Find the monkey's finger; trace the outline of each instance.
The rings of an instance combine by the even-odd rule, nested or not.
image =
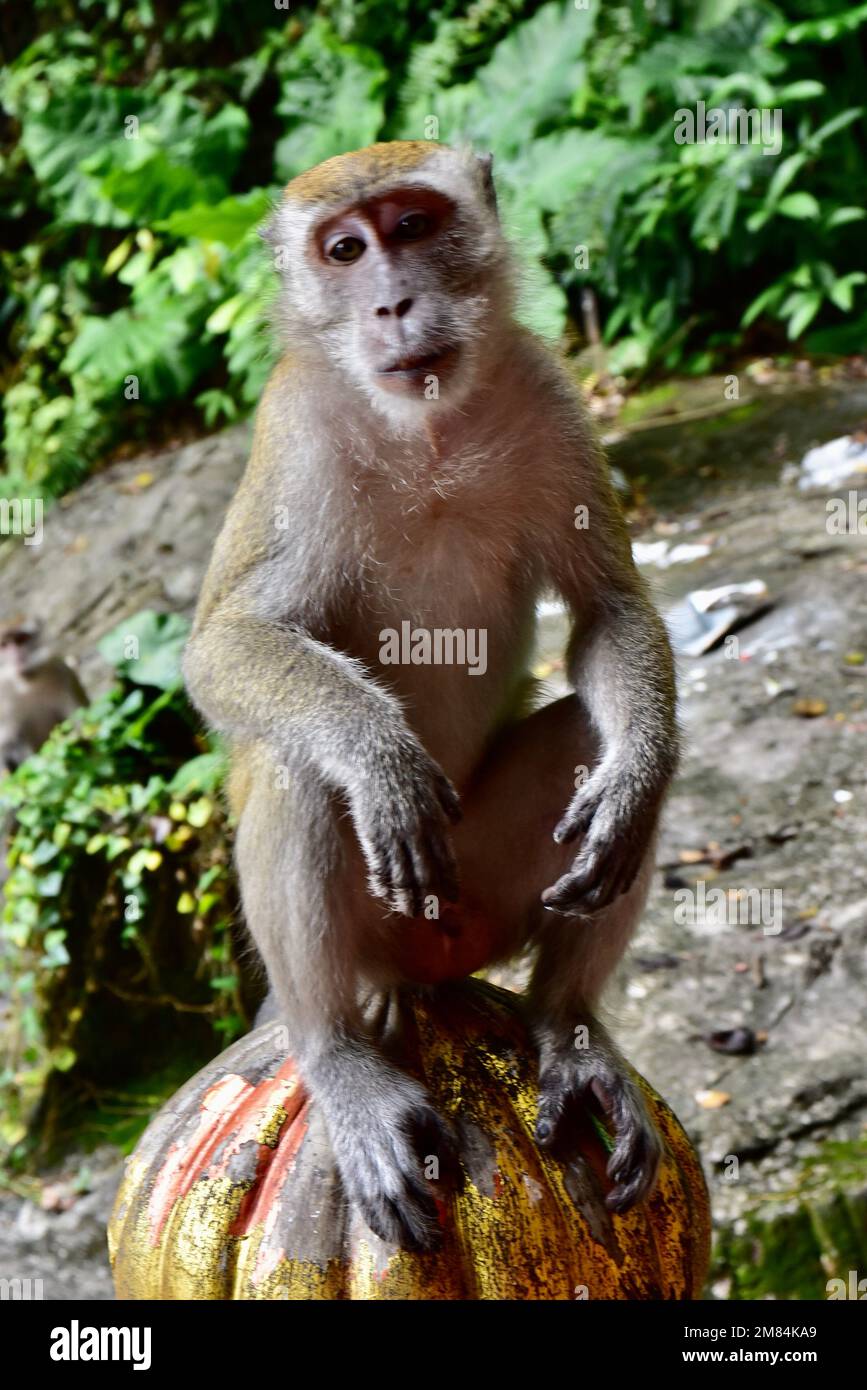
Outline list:
[[[582,897],[582,904],[588,911],[597,912],[608,906],[620,896],[621,891],[618,885],[618,873],[608,870],[600,874],[597,881],[593,886],[586,889]]]
[[[614,885],[614,896],[619,896],[629,891],[632,887],[637,877],[643,856],[639,853],[625,857],[622,863]]]
[[[391,895],[391,877],[387,861],[383,852],[375,850],[368,841],[362,841],[362,848],[368,868],[367,887],[372,896],[381,900],[388,902]]]
[[[588,830],[598,807],[598,800],[592,799],[569,807],[553,831],[553,837],[556,842],[562,844],[569,843]]]
[[[441,856],[430,842],[421,839],[417,841],[410,841],[409,848],[412,859],[414,878],[418,886],[419,902],[418,916],[424,909],[426,897],[439,897],[441,891],[449,895],[443,885],[448,879],[448,869]]]
[[[578,866],[564,875],[553,885],[542,892],[541,899],[544,907],[561,912],[577,912],[585,908],[589,911],[595,910],[588,901],[589,896],[598,885],[598,877],[599,865],[597,859],[580,860]]]
[[[392,845],[389,851],[387,876],[389,905],[392,911],[407,917],[415,917],[421,910],[421,898],[416,881],[410,849],[404,840],[398,838]]]
[[[547,1090],[543,1087],[539,1094],[535,1132],[535,1138],[540,1147],[551,1148],[556,1142],[559,1124],[563,1111],[565,1093],[560,1088]]]
[[[635,881],[642,861],[642,855],[638,848],[618,855],[594,888],[586,894],[587,905],[594,910],[610,905],[629,890]]]
[[[454,850],[448,835],[438,830],[430,836],[429,844],[434,866],[434,885],[450,901],[457,901],[459,894],[459,872]]]
[[[607,1174],[616,1185],[606,1198],[606,1207],[621,1214],[650,1194],[655,1184],[662,1155],[662,1144],[649,1118],[624,1107],[623,1112],[618,1116],[615,1145],[607,1166]]]
[[[388,1244],[398,1246],[410,1252],[422,1253],[436,1248],[442,1238],[442,1231],[438,1224],[435,1204],[430,1194],[412,1196],[408,1193],[392,1198],[386,1195],[379,1196],[373,1199],[355,1192],[354,1198],[366,1223],[377,1236]]]
[[[455,825],[463,819],[463,813],[458,793],[449,779],[442,775],[437,779],[437,792],[443,810],[450,821]]]

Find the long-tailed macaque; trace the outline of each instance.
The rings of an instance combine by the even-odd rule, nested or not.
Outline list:
[[[12,771],[43,744],[54,727],[87,702],[87,696],[74,670],[42,644],[40,625],[34,621],[16,620],[0,626],[0,773]]]
[[[595,1014],[601,988],[625,949],[646,897],[659,809],[677,759],[672,662],[665,632],[633,564],[627,532],[576,390],[556,356],[514,318],[510,256],[498,219],[489,158],[427,142],[394,142],[331,159],[291,181],[267,233],[283,276],[279,312],[286,348],[260,402],[250,463],[215,548],[184,661],[195,704],[232,745],[231,799],[239,816],[237,855],[246,914],[303,1077],[324,1113],[346,1192],[382,1238],[424,1249],[438,1238],[433,1191],[421,1172],[424,1153],[449,1151],[450,1132],[423,1087],[384,1056],[365,1027],[364,1001],[425,978],[416,945],[437,909],[453,937],[465,930],[482,950],[468,971],[531,947],[536,959],[527,1001],[540,1059],[537,1141],[553,1146],[573,1109],[594,1095],[616,1126],[608,1204],[619,1211],[646,1196],[655,1179],[661,1145],[628,1070]],[[527,671],[537,599],[548,588],[562,595],[573,618],[567,663],[575,694],[540,708]]]

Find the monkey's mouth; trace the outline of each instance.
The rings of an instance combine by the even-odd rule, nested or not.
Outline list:
[[[378,375],[390,381],[414,381],[431,374],[436,375],[448,370],[453,365],[458,353],[458,347],[448,346],[435,352],[425,354],[407,355],[398,359],[387,367],[379,370]]]

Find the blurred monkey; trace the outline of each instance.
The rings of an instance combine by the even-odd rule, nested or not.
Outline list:
[[[0,771],[11,772],[42,745],[54,727],[87,702],[87,696],[76,674],[64,660],[42,645],[40,624],[33,621],[19,620],[0,625]]]

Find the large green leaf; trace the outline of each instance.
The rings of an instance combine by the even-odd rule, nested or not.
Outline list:
[[[254,190],[241,196],[230,196],[212,205],[201,203],[176,211],[156,224],[157,228],[178,237],[218,242],[229,248],[237,246],[251,229],[255,227],[265,218],[272,204],[272,197],[267,190]]]
[[[102,181],[101,190],[108,200],[127,214],[130,222],[150,226],[160,223],[175,211],[187,209],[197,204],[220,201],[226,189],[223,179],[216,175],[200,175],[191,166],[172,163],[164,151],[158,150],[136,167],[112,170]]]
[[[182,652],[189,633],[189,622],[180,615],[159,613],[150,610],[145,610],[126,619],[98,643],[101,656],[123,676],[135,684],[170,691],[183,685],[180,664]]]
[[[121,225],[127,220],[101,193],[98,180],[81,168],[85,161],[95,156],[123,166],[134,155],[133,142],[124,138],[125,117],[138,115],[143,105],[142,93],[128,89],[96,87],[83,87],[49,100],[44,109],[24,116],[20,141],[46,197],[50,201],[61,220],[72,223],[92,223],[96,225]]]
[[[592,10],[578,10],[570,3],[553,3],[543,6],[533,17],[517,27],[496,46],[489,62],[475,74],[479,93],[479,105],[472,122],[474,136],[503,159],[525,152],[532,139],[568,118],[572,97],[584,81],[585,65],[581,59],[596,20]]]
[[[164,215],[176,207],[223,196],[245,145],[250,125],[245,111],[228,102],[212,117],[207,117],[202,103],[175,90],[156,95],[145,89],[113,88],[90,85],[49,98],[43,109],[24,114],[21,141],[37,177],[62,222],[119,225],[151,218]]]
[[[395,129],[395,138],[408,139],[432,138],[454,145],[480,138],[474,124],[481,99],[480,89],[474,81],[421,94],[403,109]],[[431,117],[436,121],[436,128],[431,127]]]
[[[286,132],[275,149],[276,173],[283,181],[331,156],[371,144],[377,137],[384,122],[384,94],[388,73],[378,54],[359,45],[341,43],[325,21],[317,21],[290,51],[277,69],[282,89],[276,112],[285,120]]]
[[[183,396],[217,353],[213,341],[205,338],[201,331],[205,311],[201,296],[192,291],[183,297],[150,299],[107,316],[87,316],[64,359],[62,368],[69,373],[79,373],[99,386],[104,397],[116,396],[120,409],[120,390],[128,377],[138,377],[140,399],[152,408],[161,401]]]

